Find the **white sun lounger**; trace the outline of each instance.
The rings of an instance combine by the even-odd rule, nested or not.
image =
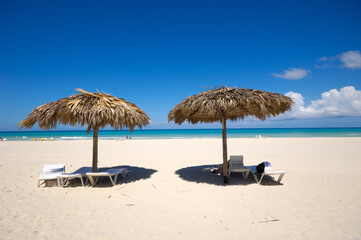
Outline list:
[[[59,176],[62,175],[65,171],[65,164],[54,164],[50,165],[44,165],[43,170],[40,175],[38,181],[38,186],[39,188],[41,184],[45,184],[46,186],[46,181],[51,180],[56,180],[58,175]],[[42,183],[40,182],[43,181]]]
[[[266,171],[261,174],[257,174],[257,167],[255,166],[250,166],[246,168],[249,168],[254,177],[255,181],[259,184],[261,184],[262,179],[267,175],[267,176],[271,176],[273,177],[275,175],[279,175],[277,182],[280,183],[285,173],[288,173],[285,171]],[[259,179],[257,178],[260,177]]]
[[[98,178],[103,176],[105,177],[109,177],[109,178],[113,185],[115,185],[117,181],[119,175],[121,175],[122,178],[124,178],[127,172],[127,169],[123,168],[120,168],[116,169],[108,169],[104,171],[95,173],[91,172],[86,173],[86,176],[88,176],[92,186],[95,186],[98,180]],[[114,181],[112,177],[112,175],[114,177]]]
[[[244,179],[247,179],[250,171],[250,169],[246,168],[245,167],[243,161],[243,155],[232,155],[234,156],[230,156],[230,161],[228,171],[228,179],[232,171],[233,172],[241,172],[243,176]]]
[[[90,167],[83,167],[71,173],[64,173],[58,176],[57,175],[58,186],[65,186],[66,183],[69,179],[80,178],[82,185],[83,186],[84,186],[83,177],[87,177],[86,174],[87,173],[92,171],[92,168]],[[88,180],[87,178],[85,185],[87,184]]]

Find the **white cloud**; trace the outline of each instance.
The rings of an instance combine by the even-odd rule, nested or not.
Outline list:
[[[361,67],[361,55],[360,51],[357,50],[355,51],[350,50],[334,56],[328,57],[324,56],[317,59],[318,62],[322,62],[324,64],[319,65],[315,65],[315,68],[327,68],[333,65],[334,62],[341,62],[343,67],[351,69],[360,69]]]
[[[323,61],[327,61],[330,59],[328,57],[324,56],[325,57],[321,57],[318,59],[316,60],[322,62]]]
[[[323,69],[324,68],[328,68],[329,66],[329,64],[324,64],[320,65],[315,65],[315,68]]]
[[[283,73],[284,74],[275,73],[271,74],[275,77],[283,78],[291,80],[296,80],[301,79],[307,76],[309,71],[310,70],[307,70],[299,68],[289,68],[288,70],[284,70]]]
[[[325,57],[321,57],[316,60],[319,62],[321,62],[320,65],[316,65],[313,67],[320,69],[324,68],[328,68],[330,66],[329,63],[331,60],[332,62],[332,59],[328,57],[324,56]],[[323,62],[329,62],[327,63],[321,63]]]
[[[356,51],[349,50],[351,51],[344,52],[339,55],[339,58],[343,64],[344,67],[352,69],[357,69],[361,68],[361,56],[360,51],[356,50]]]
[[[327,92],[322,93],[321,99],[316,100],[312,101],[308,106],[305,105],[304,98],[300,93],[290,92],[286,93],[285,95],[292,98],[295,103],[296,104],[292,107],[292,111],[285,114],[284,117],[289,118],[314,118],[333,117],[356,116],[361,116],[361,91],[356,89],[352,86],[348,86],[341,88],[339,92],[337,89],[333,89]]]

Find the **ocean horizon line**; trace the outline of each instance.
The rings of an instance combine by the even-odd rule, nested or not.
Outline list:
[[[361,127],[357,127],[333,128],[325,127],[323,128],[231,128],[227,129],[227,138],[234,138],[298,138],[333,137],[361,137]],[[99,130],[99,139],[104,140],[139,139],[173,139],[218,138],[222,138],[222,129],[218,128],[212,128],[210,129],[135,129],[132,133],[128,130]],[[26,130],[24,131],[0,131],[0,137],[9,141],[22,141],[41,140],[45,141],[50,140],[85,140],[92,139],[92,132],[87,134],[86,130],[54,130],[44,131],[46,130],[30,131]]]

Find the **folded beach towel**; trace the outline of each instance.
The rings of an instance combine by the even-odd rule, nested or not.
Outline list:
[[[268,162],[264,162],[265,168],[264,166],[264,171],[265,173],[269,173],[272,172],[272,167],[270,163]]]
[[[268,173],[272,172],[272,167],[270,163],[266,161],[267,162],[263,162],[257,165],[256,170],[257,174]]]

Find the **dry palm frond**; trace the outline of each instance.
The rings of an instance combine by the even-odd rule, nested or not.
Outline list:
[[[242,119],[247,116],[253,116],[264,121],[267,117],[275,116],[291,109],[293,102],[291,98],[275,93],[265,91],[241,88],[217,87],[217,88],[200,93],[186,98],[173,108],[168,115],[168,120],[180,124],[187,120],[189,122],[194,124],[200,122],[212,122],[221,121],[223,117],[230,120],[235,120]]]
[[[59,124],[69,125],[76,126],[74,125],[88,126],[88,134],[91,129],[98,128],[103,128],[108,125],[116,129],[121,129],[126,126],[132,132],[136,126],[140,128],[149,124],[150,120],[145,112],[134,104],[105,93],[91,93],[81,89],[75,89],[81,93],[68,97],[64,98],[54,102],[47,103],[38,107],[31,112],[25,120],[22,121],[17,125],[21,128],[31,128],[36,122],[40,128],[47,130],[54,128]]]

